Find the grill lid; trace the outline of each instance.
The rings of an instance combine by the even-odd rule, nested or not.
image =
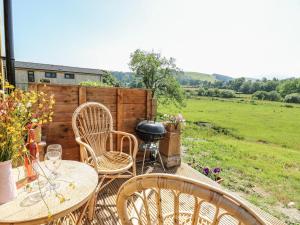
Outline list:
[[[146,120],[139,122],[138,125],[136,127],[136,131],[139,132],[146,134],[159,135],[165,134],[166,132],[165,128],[163,124],[158,122]]]

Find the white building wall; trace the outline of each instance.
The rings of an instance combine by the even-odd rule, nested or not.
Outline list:
[[[16,81],[17,87],[25,89],[27,89],[28,85],[28,71],[33,71],[34,73],[35,81],[36,83],[40,83],[41,79],[45,79],[50,80],[50,83],[57,84],[68,84],[77,85],[81,82],[86,81],[100,81],[101,79],[101,75],[93,74],[73,73],[71,73],[75,75],[74,79],[66,79],[64,75],[64,74],[69,72],[56,72],[56,78],[46,78],[44,73],[48,71],[35,70],[31,70],[23,69],[16,68]]]

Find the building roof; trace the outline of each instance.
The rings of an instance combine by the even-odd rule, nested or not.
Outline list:
[[[104,70],[96,69],[84,68],[67,66],[55,65],[49,64],[35,63],[29,62],[15,61],[15,68],[20,68],[36,70],[43,70],[61,72],[82,73],[89,74],[94,74],[101,75],[105,73],[105,71]]]

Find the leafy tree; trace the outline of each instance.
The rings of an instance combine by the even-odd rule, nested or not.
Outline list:
[[[245,79],[243,76],[242,78],[239,78],[232,80],[231,79],[228,83],[228,89],[232,89],[236,91],[239,91],[240,89],[240,88],[245,81]]]
[[[257,82],[253,82],[251,86],[250,93],[255,93],[257,91],[261,90],[261,86],[260,82],[256,81]]]
[[[223,88],[224,86],[224,84],[225,82],[221,80],[218,80],[213,83],[213,84],[215,88]]]
[[[300,93],[300,79],[288,79],[283,81],[278,85],[277,90],[282,96],[285,96],[289,94],[296,93]]]
[[[251,81],[247,81],[243,83],[240,88],[239,91],[243,93],[247,94],[251,93],[252,82]]]
[[[153,97],[157,97],[160,102],[173,102],[177,105],[182,106],[184,105],[184,92],[180,85],[173,75],[180,71],[176,66],[174,58],[168,58],[161,56],[161,54],[153,52],[148,52],[138,49],[130,55],[130,64],[129,62],[130,69],[136,74],[137,78],[141,78],[143,83],[146,88],[151,89]]]
[[[102,82],[105,84],[109,85],[110,86],[119,86],[119,81],[113,76],[111,72],[107,71],[106,71],[102,78]]]

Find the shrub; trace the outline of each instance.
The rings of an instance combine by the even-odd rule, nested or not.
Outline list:
[[[270,91],[272,92],[266,92],[268,93],[267,98],[268,96],[268,100],[273,101],[281,101],[281,97],[279,93],[275,91]]]
[[[219,95],[219,97],[224,98],[232,98],[236,97],[235,92],[231,90],[220,90]]]
[[[291,93],[293,94],[286,95],[284,99],[284,102],[291,103],[300,103],[300,94],[298,93]]]
[[[206,96],[207,91],[205,90],[207,89],[202,88],[201,86],[198,90],[198,96]]]
[[[281,99],[281,97],[279,93],[275,91],[268,92],[264,91],[256,91],[252,96],[253,99],[262,100],[276,101],[280,101]]]
[[[256,91],[252,96],[253,99],[264,100],[266,100],[267,92],[265,91]]]
[[[97,87],[111,87],[111,85],[106,84],[99,81],[82,81],[84,82],[80,82],[81,87],[82,86]]]
[[[236,97],[235,92],[232,90],[223,89],[211,88],[208,89],[200,88],[198,90],[198,96],[206,96],[213,97],[228,98],[232,98]]]

